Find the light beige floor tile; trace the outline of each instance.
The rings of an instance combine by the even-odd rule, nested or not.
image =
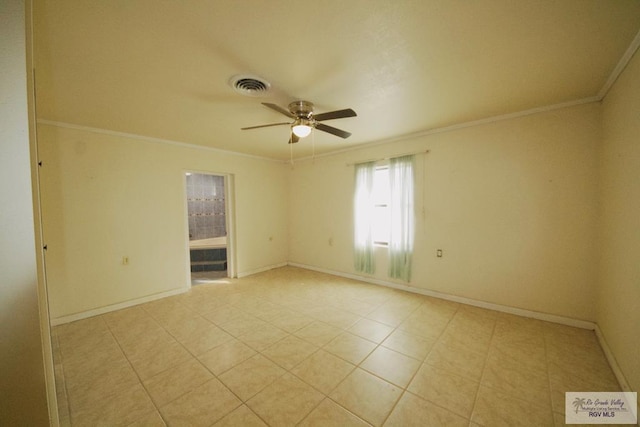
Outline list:
[[[295,332],[294,335],[307,341],[317,346],[323,346],[342,332],[340,328],[335,327],[319,321],[314,321],[314,322]]]
[[[449,319],[441,319],[429,317],[429,314],[421,314],[417,315],[414,313],[402,322],[397,328],[413,335],[417,335],[429,340],[437,340],[446,328],[448,323]]]
[[[438,427],[442,426],[453,427],[466,427],[469,423],[469,421],[432,403],[422,399],[410,393],[404,393],[402,397],[385,423],[385,427]]]
[[[467,427],[469,423],[467,419],[461,417],[438,406],[409,393],[404,394],[383,426],[396,427],[438,427],[442,426],[453,427]]]
[[[417,360],[381,346],[376,349],[361,363],[360,367],[399,387],[404,388],[408,385],[413,376],[421,365],[421,362]]]
[[[452,373],[458,374],[476,381],[480,380],[486,356],[460,347],[438,342],[431,351],[425,362],[434,367],[446,370]]]
[[[195,355],[200,355],[218,346],[233,340],[233,336],[218,327],[214,325],[211,325],[207,327],[200,329],[195,336],[191,336],[186,340],[181,342],[188,351]]]
[[[64,374],[69,379],[73,379],[77,377],[86,377],[108,365],[127,363],[125,356],[115,340],[110,340],[102,345],[96,345],[88,349],[77,349],[73,352],[67,350],[67,355],[64,356]]]
[[[378,306],[386,302],[391,298],[392,290],[388,289],[374,289],[364,287],[366,288],[360,288],[353,296],[354,299],[371,304],[371,305]]]
[[[514,368],[524,368],[542,374],[546,374],[547,370],[547,360],[544,343],[540,346],[522,341],[512,341],[501,338],[496,339],[495,335],[487,357],[487,361]]]
[[[374,342],[377,343],[381,343],[387,336],[393,332],[393,328],[385,324],[368,319],[361,319],[347,330],[348,332]]]
[[[366,316],[373,311],[376,307],[376,305],[361,301],[346,296],[341,298],[337,298],[331,302],[332,306],[339,309],[351,312],[359,316]]]
[[[404,308],[399,308],[389,307],[384,305],[377,308],[368,314],[367,313],[366,318],[382,323],[395,328],[401,324],[411,313],[414,309],[408,310]]]
[[[290,333],[293,333],[299,330],[312,323],[314,319],[308,316],[287,309],[288,313],[282,315],[271,319],[269,322],[273,325]]]
[[[253,316],[266,320],[272,315],[282,309],[282,306],[271,302],[266,299],[258,293],[251,295],[247,295],[247,296],[233,305],[238,308],[239,308]],[[267,316],[267,319],[263,318]]]
[[[557,413],[553,413],[554,422],[555,427],[592,427],[595,425],[593,424],[566,424],[565,419],[566,421],[566,415]],[[624,425],[617,425],[620,427],[624,427]],[[611,425],[613,424],[608,424]]]
[[[207,352],[199,356],[198,359],[212,372],[216,375],[220,375],[224,372],[256,354],[256,351],[252,349],[240,341],[234,338],[234,339]]]
[[[296,268],[282,268],[241,279],[224,279],[230,283],[200,284],[187,293],[52,328],[52,342],[61,425],[127,424],[138,425],[165,425],[138,379],[142,378],[159,405],[168,424],[195,423],[233,425],[295,424],[304,418],[305,425],[326,424],[357,425],[364,416],[392,425],[456,425],[456,414],[468,416],[475,388],[477,397],[469,426],[492,425],[564,425],[565,391],[620,390],[593,332],[384,288]],[[248,400],[257,404],[262,395],[262,411],[271,419],[262,419],[209,373],[223,376],[231,383],[230,369],[256,355],[256,351],[231,335],[231,331],[264,353],[261,357],[297,376],[298,380],[285,373]],[[401,386],[409,373],[400,375],[409,356],[423,362],[399,402],[400,388],[382,380],[383,377]],[[297,408],[282,385],[288,382],[303,395]],[[273,412],[285,402],[298,413],[287,415],[289,409]],[[269,375],[270,365],[249,378]],[[328,400],[319,403],[325,393],[340,401]],[[525,412],[534,407],[543,415]],[[359,369],[343,358],[362,364]],[[194,354],[206,368],[199,369]],[[284,332],[269,336],[276,327]],[[369,384],[363,389],[354,386],[361,383]],[[311,319],[310,312],[323,321]],[[352,328],[348,335],[342,328]]]
[[[326,306],[322,306],[310,310],[304,313],[320,321],[342,329],[346,329],[355,323],[360,319],[360,316],[346,311]]]
[[[94,358],[101,357],[96,354],[95,349],[99,348],[111,354],[116,353],[121,353],[118,343],[109,331],[98,331],[95,335],[83,336],[72,335],[68,336],[62,336],[58,338],[60,354],[66,363],[74,359],[83,359],[89,355]]]
[[[376,344],[347,332],[345,332],[334,339],[326,345],[324,347],[325,350],[354,364],[357,365],[363,360],[376,348]]]
[[[142,381],[150,378],[157,374],[175,366],[189,362],[193,357],[183,346],[176,342],[172,342],[162,347],[157,349],[153,352],[142,354],[135,358],[130,358],[131,364]]]
[[[292,335],[291,335],[274,344],[261,353],[280,366],[287,370],[291,369],[308,357],[313,353],[318,350],[318,347]]]
[[[556,366],[562,371],[570,374],[574,376],[584,377],[592,377],[594,372],[600,374],[604,372],[609,374],[611,370],[604,354],[600,346],[597,342],[581,345],[578,352],[575,347],[567,347],[561,343],[560,345],[547,342],[547,359],[549,364]]]
[[[269,324],[265,324],[238,337],[239,339],[252,348],[257,351],[261,351],[286,337],[288,333],[276,327]]]
[[[178,342],[160,326],[141,335],[129,336],[125,338],[118,337],[118,342],[128,359],[143,358],[158,351],[167,346]]]
[[[151,335],[159,333],[166,332],[163,328],[157,321],[147,314],[147,317],[143,318],[138,322],[133,324],[119,324],[115,326],[110,326],[110,330],[116,338],[118,342],[126,344],[131,343],[135,344],[137,341],[145,339]]]
[[[155,408],[148,395],[140,383],[124,391],[115,394],[96,403],[90,407],[75,411],[71,410],[71,422],[73,426],[118,425],[126,425],[134,422],[141,417],[155,410]]]
[[[135,306],[105,314],[102,316],[105,321],[111,330],[118,329],[129,329],[138,327],[141,324],[153,323],[157,324],[147,312],[139,306]]]
[[[410,334],[401,330],[396,330],[391,334],[382,342],[382,346],[386,347],[422,361],[425,359],[435,343],[435,340],[423,338],[419,336]]]
[[[565,394],[568,391],[574,391],[573,389],[569,390],[565,389],[564,387],[560,387],[550,381],[551,385],[550,396],[551,397],[552,409],[555,413],[565,414],[566,397]]]
[[[461,305],[448,325],[448,329],[455,331],[464,331],[472,335],[492,335],[496,324],[497,312],[476,307]]]
[[[592,390],[596,389],[600,391],[617,391],[620,387],[614,374],[608,364],[600,366],[596,369],[585,371],[580,370],[575,367],[568,367],[566,362],[549,361],[548,366],[549,378],[552,383],[562,384],[568,387],[581,387],[573,391],[588,391],[583,388],[588,387]],[[586,368],[590,365],[585,363],[582,367]],[[577,368],[581,367],[578,363]]]
[[[275,426],[294,425],[301,421],[306,415],[314,409],[323,398],[323,395],[291,374],[287,373],[259,393],[247,402],[248,406],[270,425]]]
[[[435,319],[444,320],[449,321],[455,314],[462,305],[458,303],[433,297],[426,297],[420,306],[411,315],[426,315]]]
[[[469,418],[471,414],[479,385],[477,382],[468,379],[443,370],[438,369],[424,363],[411,382],[407,390],[416,395],[463,417]]]
[[[226,386],[242,400],[246,401],[260,391],[283,375],[286,371],[259,353],[222,374],[218,377]]]
[[[242,405],[213,425],[216,427],[266,427],[267,425],[252,411],[245,405]]]
[[[219,326],[226,323],[236,320],[240,320],[250,318],[251,316],[242,310],[236,307],[226,305],[217,307],[211,312],[204,314],[204,317]]]
[[[155,410],[139,418],[135,421],[126,427],[165,427],[166,424],[159,413]]]
[[[200,331],[205,330],[214,325],[209,321],[199,316],[195,317],[190,317],[179,320],[171,324],[165,326],[165,329],[177,340],[183,342],[198,336]]]
[[[235,319],[231,321],[220,324],[219,327],[227,332],[237,338],[243,335],[261,327],[269,325],[268,323],[262,320],[252,316],[247,315]]]
[[[552,406],[554,411],[563,414],[565,413],[565,392],[590,391],[596,390],[601,391],[622,391],[614,375],[609,367],[600,371],[593,371],[587,374],[583,373],[576,375],[564,370],[553,362],[548,364]]]
[[[485,354],[487,353],[491,343],[491,334],[474,333],[469,329],[456,329],[448,327],[439,338],[438,343],[446,344],[447,346],[463,348],[478,353]]]
[[[358,368],[357,368],[328,396],[339,404],[371,424],[378,426],[382,424],[401,395],[402,390],[383,380]]]
[[[291,372],[313,387],[325,394],[329,393],[350,373],[355,369],[355,366],[323,350],[319,350],[294,368]]]
[[[159,408],[168,425],[173,426],[209,426],[221,419],[241,405],[241,401],[235,396],[217,379],[212,379],[188,393],[166,405]]]
[[[83,375],[65,378],[65,385],[70,408],[74,411],[86,408],[123,391],[130,389],[139,383],[138,377],[126,360],[115,362],[96,367],[93,371],[84,373]]]
[[[528,369],[523,365],[518,367],[510,365],[509,363],[502,363],[501,359],[488,359],[487,363],[484,370],[481,383],[484,386],[492,388],[514,396],[520,396],[521,399],[526,400],[543,405],[551,405],[549,377],[546,372],[542,372]]]
[[[293,316],[299,314],[283,306],[276,304],[270,303],[268,304],[272,304],[268,307],[262,307],[256,310],[251,311],[251,314],[269,323],[273,324],[274,319],[276,319],[288,316]]]
[[[358,417],[329,399],[325,399],[297,426],[302,427],[324,427],[329,426],[352,427],[366,427],[370,425]]]
[[[523,340],[538,345],[544,345],[544,329],[542,321],[504,313],[501,313],[497,318],[494,333],[495,337],[503,337],[519,341]]]
[[[541,406],[535,405],[511,395],[507,394],[482,386],[479,389],[476,402],[471,419],[472,421],[485,426],[553,426],[554,422],[550,406]]]
[[[178,302],[171,302],[164,304],[167,299],[145,304],[143,307],[157,322],[166,327],[188,318],[193,317],[199,317],[199,314]]]
[[[227,304],[218,298],[215,298],[202,292],[193,292],[193,291],[205,285],[201,285],[197,287],[192,287],[192,292],[185,294],[183,294],[185,299],[180,302],[195,312],[203,316],[210,313],[214,312]]]
[[[57,326],[54,329],[57,336],[60,340],[71,341],[77,340],[79,341],[90,340],[92,337],[104,332],[109,332],[108,327],[103,317],[101,316],[98,316],[76,321]]]
[[[158,407],[166,404],[213,378],[213,376],[198,360],[194,360],[184,363],[160,373],[143,382],[144,386],[154,402]]]
[[[583,346],[590,347],[598,341],[593,330],[584,329],[558,324],[557,323],[543,322],[543,331],[546,341],[553,344],[569,346]]]

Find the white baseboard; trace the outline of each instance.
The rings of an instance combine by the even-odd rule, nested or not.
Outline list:
[[[240,278],[248,276],[259,273],[277,268],[283,267],[288,265],[287,261],[281,263],[275,264],[258,268],[256,269],[244,271],[237,274],[237,277]]]
[[[469,305],[516,315],[584,329],[592,330],[596,330],[596,324],[592,322],[561,316],[506,306],[472,299],[405,285],[364,276],[357,275],[294,262],[289,262],[288,265],[292,266],[325,273],[333,275],[397,289],[428,296]]]
[[[603,333],[598,325],[596,325],[595,330],[596,336],[600,345],[611,368],[623,391],[631,392],[633,391],[629,385],[612,352],[610,348],[607,343]]]
[[[51,319],[51,325],[56,326],[71,322],[88,318],[125,308],[168,297],[181,294],[186,292],[191,288],[185,287],[148,296],[98,308],[70,315]]]

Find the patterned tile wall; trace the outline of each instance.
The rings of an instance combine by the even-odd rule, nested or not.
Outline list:
[[[226,235],[226,230],[224,177],[220,176],[203,174],[192,174],[187,176],[187,196],[189,223],[189,234],[190,240],[196,240],[224,236]]]

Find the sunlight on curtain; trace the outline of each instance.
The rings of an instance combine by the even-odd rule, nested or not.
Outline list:
[[[372,229],[373,223],[373,188],[375,169],[375,162],[370,162],[355,165],[355,183],[354,206],[354,266],[356,271],[373,274],[375,269],[373,249],[374,250]]]
[[[389,276],[409,282],[411,277],[414,234],[414,179],[413,175],[414,165],[414,155],[390,159],[389,167],[389,177],[391,189],[391,198],[390,202],[391,212],[391,229],[389,245]]]

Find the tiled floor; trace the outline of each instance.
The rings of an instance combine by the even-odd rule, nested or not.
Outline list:
[[[53,331],[58,397],[62,424],[75,426],[116,425],[155,426],[171,425],[232,426],[379,426],[467,426],[564,425],[564,391],[614,391],[620,388],[592,332],[482,309],[295,268],[287,267],[237,280],[221,279],[217,283],[197,285],[188,293],[57,327]]]

